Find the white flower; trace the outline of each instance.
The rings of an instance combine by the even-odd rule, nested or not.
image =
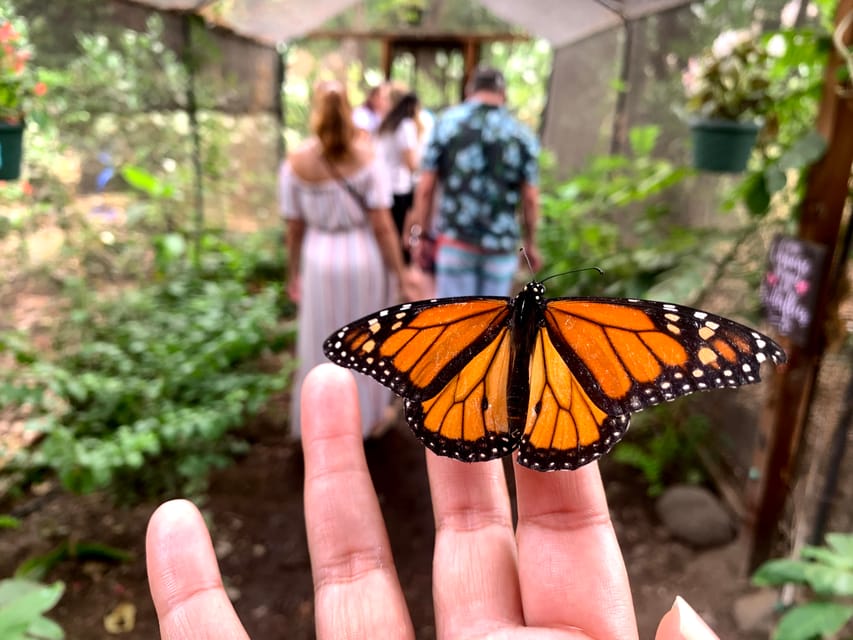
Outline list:
[[[711,48],[713,55],[720,60],[731,55],[735,48],[739,45],[750,40],[753,36],[749,30],[728,30],[720,33],[714,41]]]
[[[780,58],[785,54],[787,47],[785,37],[780,34],[776,34],[771,37],[767,43],[766,48],[768,55],[775,58]]]
[[[802,0],[791,0],[785,4],[781,11],[780,18],[780,23],[783,28],[792,28],[794,25],[799,12]]]
[[[808,0],[790,0],[782,9],[780,15],[780,23],[783,28],[794,28],[802,3]],[[813,2],[809,2],[805,13],[806,17],[813,20],[818,17],[818,10],[817,5]]]
[[[689,58],[688,61],[687,67],[682,74],[682,82],[686,92],[688,95],[692,95],[696,90],[698,86],[699,80],[702,74],[702,70],[698,61],[694,58]]]

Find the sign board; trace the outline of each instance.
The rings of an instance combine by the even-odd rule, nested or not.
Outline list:
[[[760,293],[766,319],[780,334],[788,337],[798,346],[806,346],[814,314],[821,270],[827,249],[822,245],[787,236],[778,235],[772,240],[768,262],[768,268],[761,285]]]

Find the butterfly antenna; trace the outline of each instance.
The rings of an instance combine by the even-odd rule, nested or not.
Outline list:
[[[551,279],[566,275],[578,273],[592,270],[597,271],[599,275],[604,275],[604,271],[600,268],[596,266],[590,266],[592,267],[587,267],[575,269],[551,275],[539,281],[544,284],[547,281]]]
[[[528,255],[524,247],[521,247],[519,250],[528,266],[528,267],[530,271],[531,275],[535,277],[535,273],[533,269]]]

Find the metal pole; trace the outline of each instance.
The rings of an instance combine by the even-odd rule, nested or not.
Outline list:
[[[182,16],[182,25],[184,44],[182,62],[188,74],[186,97],[186,110],[190,124],[192,147],[192,158],[194,173],[194,197],[195,207],[193,229],[193,238],[194,246],[193,265],[196,269],[200,266],[201,245],[205,216],[204,208],[203,171],[201,157],[201,139],[197,114],[198,109],[195,84],[198,61],[193,47],[192,38],[193,21],[199,19],[191,14],[185,12]]]

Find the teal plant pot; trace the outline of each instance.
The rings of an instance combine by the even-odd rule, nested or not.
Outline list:
[[[21,167],[23,152],[23,134],[25,126],[23,122],[15,123],[0,122],[0,180],[14,180],[20,178]]]
[[[693,164],[696,169],[713,172],[741,172],[745,169],[759,131],[761,127],[758,123],[713,119],[698,119],[690,122],[693,146]]]

